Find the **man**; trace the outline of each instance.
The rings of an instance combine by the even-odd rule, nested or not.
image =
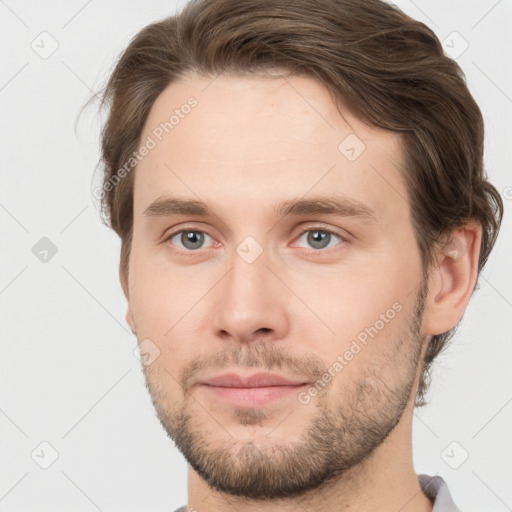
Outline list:
[[[121,238],[120,280],[128,302],[127,321],[140,342],[147,386],[162,425],[189,463],[187,509],[208,512],[220,510],[255,511],[333,510],[443,512],[458,510],[442,477],[415,474],[411,438],[414,406],[424,406],[432,361],[448,341],[463,314],[496,239],[502,216],[502,200],[483,172],[483,120],[457,64],[446,56],[433,31],[385,2],[350,0],[200,0],[189,3],[180,14],[144,28],[123,53],[108,83],[103,100],[110,110],[101,141],[105,181],[101,195],[107,220]]]

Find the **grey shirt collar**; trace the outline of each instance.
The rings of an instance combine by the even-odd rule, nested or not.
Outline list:
[[[427,496],[434,501],[434,504],[432,512],[460,512],[460,509],[455,504],[452,498],[446,482],[443,478],[437,475],[435,476],[431,476],[424,474],[418,474],[418,479],[423,492]]]

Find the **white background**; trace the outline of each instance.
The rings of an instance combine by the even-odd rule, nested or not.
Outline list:
[[[177,2],[120,0],[26,1],[0,1],[0,109],[1,170],[0,205],[1,239],[0,262],[1,353],[0,362],[0,511],[171,511],[186,503],[186,463],[158,422],[146,390],[139,362],[132,353],[137,343],[124,321],[126,303],[118,282],[119,240],[102,224],[91,191],[99,176],[93,172],[99,156],[99,124],[94,107],[86,111],[75,135],[74,124],[80,108],[93,91],[98,92],[121,50],[144,25],[175,13]],[[512,348],[508,319],[512,317],[511,222],[506,214],[499,239],[453,344],[437,362],[427,408],[416,411],[413,434],[416,472],[445,477],[455,501],[463,512],[504,512],[512,509],[512,378],[509,370]],[[508,208],[512,201],[511,141],[512,91],[512,0],[451,1],[437,0],[402,0],[396,3],[412,16],[428,24],[443,41],[456,30],[470,46],[458,59],[486,121],[485,167]],[[59,44],[57,51],[44,60],[30,46],[46,30]],[[48,237],[59,250],[47,263],[40,262],[31,249],[42,237]],[[60,455],[48,469],[42,469],[30,456],[36,448],[49,460],[51,449],[38,446],[46,440]],[[466,450],[470,457],[457,469],[452,469],[440,454],[454,441],[452,458],[461,457]],[[464,42],[456,36],[455,50]]]

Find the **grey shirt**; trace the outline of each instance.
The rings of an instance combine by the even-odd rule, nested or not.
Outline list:
[[[418,480],[423,491],[428,497],[432,499],[434,503],[432,512],[460,512],[460,510],[454,503],[447,485],[443,478],[437,475],[433,477],[425,474],[418,474]],[[187,512],[186,505],[174,511],[177,512]]]

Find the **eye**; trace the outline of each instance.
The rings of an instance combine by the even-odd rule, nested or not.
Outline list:
[[[170,241],[174,245],[175,245],[180,249],[188,251],[192,251],[203,248],[203,243],[204,245],[206,239],[213,241],[212,237],[204,232],[200,231],[192,230],[182,230],[172,234],[167,237],[166,241]]]
[[[336,241],[336,238],[340,242],[344,242],[344,239],[339,235],[331,231],[324,229],[314,228],[305,230],[301,233],[294,245],[298,243],[300,240],[305,238],[305,242],[311,246],[309,247],[315,250],[320,250],[332,247],[339,244],[335,243],[331,243]]]

